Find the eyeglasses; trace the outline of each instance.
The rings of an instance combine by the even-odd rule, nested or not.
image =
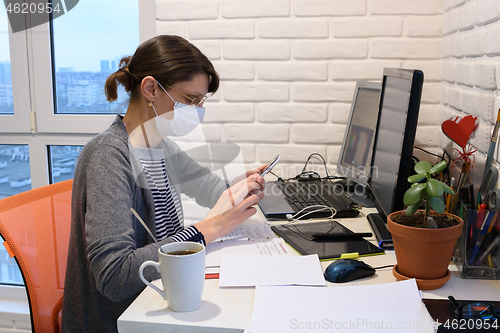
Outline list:
[[[190,101],[189,107],[190,106],[193,108],[195,108],[204,103],[207,99],[213,95],[213,93],[209,93],[204,96],[196,96],[193,98],[190,97],[186,95],[174,88],[168,85],[164,85],[167,87],[177,92],[182,95],[188,100]],[[164,91],[166,92],[166,91],[161,84],[157,81],[157,82]]]
[[[454,313],[461,319],[485,319],[498,318],[498,314],[495,310],[491,304],[483,302],[475,302],[463,305],[459,305],[453,296],[449,295],[448,298],[457,308]]]

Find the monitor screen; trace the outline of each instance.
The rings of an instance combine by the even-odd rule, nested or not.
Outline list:
[[[380,101],[377,129],[374,146],[371,169],[370,188],[373,195],[373,200],[378,211],[385,217],[392,212],[404,209],[403,197],[408,185],[407,179],[411,171],[414,139],[416,131],[423,81],[423,73],[417,70],[391,69],[385,68],[384,73]]]
[[[337,166],[337,173],[341,176],[363,185],[366,185],[370,174],[371,158],[378,114],[380,91],[381,84],[375,82],[357,81],[349,118]]]

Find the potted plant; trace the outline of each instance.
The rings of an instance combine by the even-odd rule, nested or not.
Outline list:
[[[388,228],[392,235],[395,253],[398,264],[393,267],[393,274],[399,280],[410,278],[416,278],[419,289],[426,290],[439,288],[449,280],[450,274],[448,268],[458,237],[462,234],[463,223],[462,219],[455,215],[444,213],[445,207],[442,197],[444,193],[455,194],[450,187],[436,179],[431,177],[443,171],[447,165],[446,161],[442,161],[433,166],[429,162],[421,161],[415,165],[416,174],[409,177],[408,181],[413,184],[406,192],[403,199],[404,203],[407,207],[406,211],[394,212],[387,217]],[[419,210],[421,203],[425,199],[425,210]]]

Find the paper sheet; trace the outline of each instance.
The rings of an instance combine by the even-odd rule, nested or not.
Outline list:
[[[256,287],[251,333],[281,333],[302,331],[313,332],[356,332],[383,332],[428,333],[436,331],[435,324],[422,301],[414,279],[398,282],[365,286],[353,286],[320,288],[316,287],[286,286],[278,287],[260,286]]]
[[[240,255],[222,254],[221,261],[219,287],[233,287],[265,285],[296,285],[319,286],[326,286],[326,285],[318,255],[298,256],[272,256],[250,255]]]
[[[267,224],[256,224],[254,225],[250,225],[242,226],[238,227],[229,233],[215,240],[213,243],[229,241],[246,240],[267,240],[278,237],[275,234]]]
[[[259,224],[255,225],[241,226],[224,236],[207,245],[206,250],[206,273],[218,273],[222,254],[235,254],[258,255],[290,255],[289,249],[286,245],[283,239],[277,237],[267,224]]]

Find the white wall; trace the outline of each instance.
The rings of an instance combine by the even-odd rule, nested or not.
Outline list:
[[[200,48],[213,62],[222,79],[221,90],[206,105],[208,111],[203,125],[210,130],[210,137],[240,143],[246,163],[269,162],[279,152],[283,158],[276,170],[283,176],[295,176],[311,153],[317,152],[324,156],[330,165],[330,171],[335,171],[356,80],[380,81],[384,67],[420,69],[424,71],[425,80],[416,145],[433,150],[437,147],[441,75],[442,15],[442,0],[192,0],[156,0],[156,34],[176,34],[184,37]],[[287,163],[291,168],[283,170]]]
[[[471,114],[479,117],[480,122],[476,137],[470,141],[480,150],[476,155],[477,169],[472,171],[474,183],[479,184],[482,177],[491,135],[500,105],[497,89],[500,85],[499,67],[500,63],[500,0],[444,0],[443,5],[444,12],[443,23],[443,50],[441,96],[440,121],[443,121],[454,115],[462,115]],[[451,150],[452,146],[449,140],[440,135],[439,146]],[[498,167],[498,152],[495,152],[495,158]]]
[[[477,155],[478,164],[483,165],[497,109],[500,105],[496,90],[500,86],[499,67],[500,45],[500,0],[188,0],[156,0],[156,33],[181,35],[197,45],[214,63],[222,78],[221,90],[208,102],[205,124],[208,136],[212,141],[227,140],[241,143],[246,163],[269,162],[278,152],[291,169],[279,170],[282,176],[293,176],[312,152],[321,153],[331,166],[336,164],[356,80],[381,80],[383,67],[417,68],[424,71],[425,79],[416,145],[435,151],[445,148],[451,152],[451,146],[440,130],[440,123],[452,115],[474,114],[481,118],[481,123],[474,143],[482,153]],[[21,331],[23,323],[0,317],[0,333]],[[493,67],[494,79],[490,82],[489,75]],[[484,107],[489,103],[495,105],[491,110]],[[429,158],[415,151],[418,156]]]

